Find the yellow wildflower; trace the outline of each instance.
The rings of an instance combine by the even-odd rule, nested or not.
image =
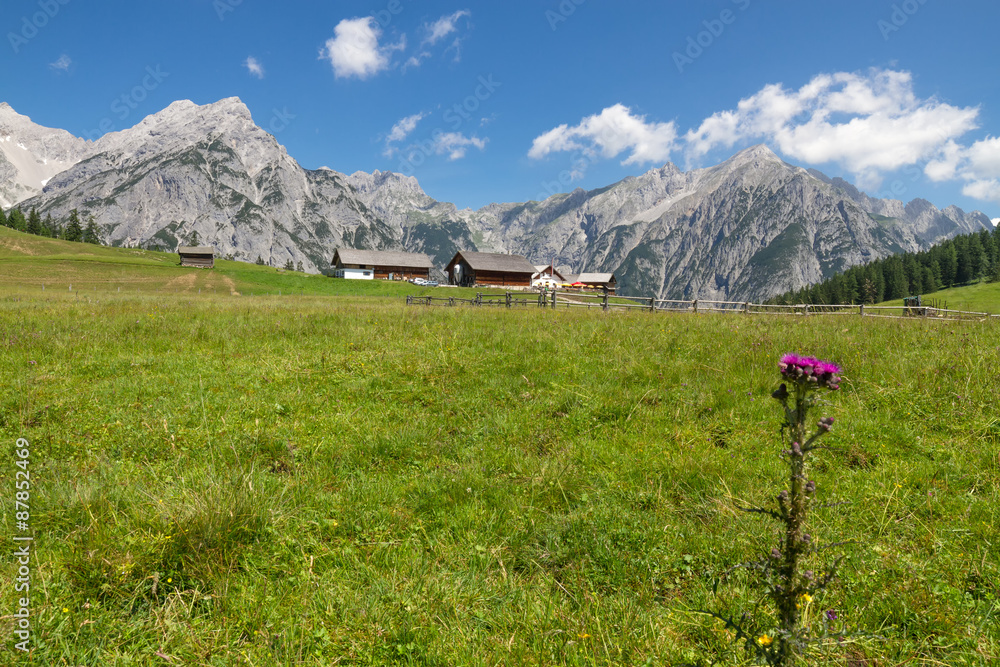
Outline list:
[[[768,647],[773,643],[773,639],[768,635],[765,634],[757,638],[757,642],[760,646],[764,647]]]

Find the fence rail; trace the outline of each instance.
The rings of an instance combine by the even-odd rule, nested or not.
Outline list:
[[[801,304],[797,305],[758,304],[748,302],[697,300],[689,301],[613,295],[596,295],[550,291],[533,296],[524,292],[507,292],[500,294],[478,293],[474,299],[426,296],[406,296],[406,304],[411,305],[442,306],[451,307],[462,305],[503,307],[578,308],[608,310],[643,310],[651,312],[704,314],[713,313],[733,313],[749,315],[776,315],[805,317],[819,315],[875,317],[900,319],[961,320],[983,320],[1000,321],[1000,314],[953,310],[923,306],[824,305]]]

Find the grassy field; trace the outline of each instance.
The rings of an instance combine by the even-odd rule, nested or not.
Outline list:
[[[177,254],[136,249],[112,248],[38,237],[0,227],[0,290],[64,292],[95,298],[110,294],[200,295],[237,296],[285,295],[364,296],[397,296],[429,294],[469,297],[476,291],[453,288],[437,291],[400,282],[344,280],[241,262],[216,260],[216,268],[211,271],[181,267]]]
[[[984,312],[994,314],[1000,314],[1000,283],[979,282],[975,284],[943,290],[923,296],[927,303],[934,302],[938,303],[940,308],[976,312]],[[903,305],[902,299],[885,303],[884,305]]]
[[[704,608],[738,616],[759,601],[742,576],[732,575],[712,592],[722,572],[771,548],[774,526],[737,510],[738,503],[766,503],[780,484],[776,405],[768,396],[778,382],[777,358],[787,350],[816,354],[843,364],[847,378],[828,408],[838,423],[813,473],[823,498],[853,504],[817,512],[813,532],[822,543],[850,539],[841,579],[814,607],[837,612],[850,636],[822,664],[986,665],[1000,659],[997,526],[1000,488],[1000,336],[996,324],[829,318],[790,319],[573,311],[407,308],[400,299],[347,299],[324,296],[240,298],[191,294],[106,294],[99,298],[6,288],[0,304],[1,367],[6,383],[0,419],[7,460],[0,472],[4,533],[14,535],[14,441],[31,440],[32,654],[25,658],[13,650],[13,576],[3,576],[0,662],[79,665],[384,664],[459,665],[744,664],[728,630],[691,610]],[[0,554],[0,570],[17,571],[10,547]]]
[[[17,563],[11,544],[0,552],[0,664],[75,665],[574,665],[749,664],[728,630],[694,609],[755,616],[754,632],[771,630],[760,596],[732,566],[771,550],[776,526],[737,507],[766,504],[779,489],[784,468],[778,457],[777,359],[789,350],[830,358],[846,368],[842,390],[828,396],[836,425],[811,472],[823,501],[852,503],[815,512],[811,531],[820,545],[847,540],[840,579],[807,609],[813,618],[835,610],[842,640],[813,655],[813,665],[990,665],[1000,660],[1000,549],[996,537],[1000,491],[1000,323],[818,317],[802,318],[565,310],[406,307],[401,296],[425,292],[411,285],[341,281],[236,263],[210,271],[179,269],[174,255],[67,244],[0,231],[0,368],[6,383],[0,404],[2,526],[7,536],[22,535],[15,522],[16,438],[30,439],[31,654],[14,650]],[[75,289],[56,289],[58,271]],[[189,274],[195,282],[179,289],[173,281]]]

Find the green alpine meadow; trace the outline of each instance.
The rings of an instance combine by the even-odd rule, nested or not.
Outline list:
[[[771,506],[788,473],[782,457],[779,359],[790,352],[828,360],[842,369],[839,389],[813,412],[836,421],[808,464],[820,498],[809,514],[809,530],[821,560],[844,556],[829,587],[801,602],[803,623],[826,629],[797,659],[815,665],[991,665],[1000,659],[1000,322],[820,315],[786,316],[407,306],[405,295],[431,293],[411,285],[353,282],[222,261],[212,271],[177,268],[175,256],[38,239],[46,251],[5,230],[0,296],[1,441],[0,488],[4,547],[0,552],[0,663],[47,665],[753,665],[733,630],[704,610],[732,619],[751,618],[762,642],[779,623],[741,563],[757,561],[778,542],[780,525],[741,509]],[[18,536],[30,536],[29,590],[16,590]],[[22,598],[28,598],[29,653],[15,648]]]

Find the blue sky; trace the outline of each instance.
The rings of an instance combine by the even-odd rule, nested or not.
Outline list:
[[[237,95],[304,167],[352,171],[394,170],[415,176],[430,196],[464,207],[540,198],[554,192],[601,187],[671,161],[683,168],[713,165],[752,144],[765,143],[788,161],[847,178],[872,194],[958,205],[1000,217],[1000,3],[975,0],[857,0],[789,3],[776,0],[715,0],[653,3],[628,0],[509,0],[505,2],[386,0],[353,1],[167,0],[88,2],[81,0],[6,0],[0,59],[0,98],[38,123],[90,138],[133,125],[181,98],[204,104]]]

